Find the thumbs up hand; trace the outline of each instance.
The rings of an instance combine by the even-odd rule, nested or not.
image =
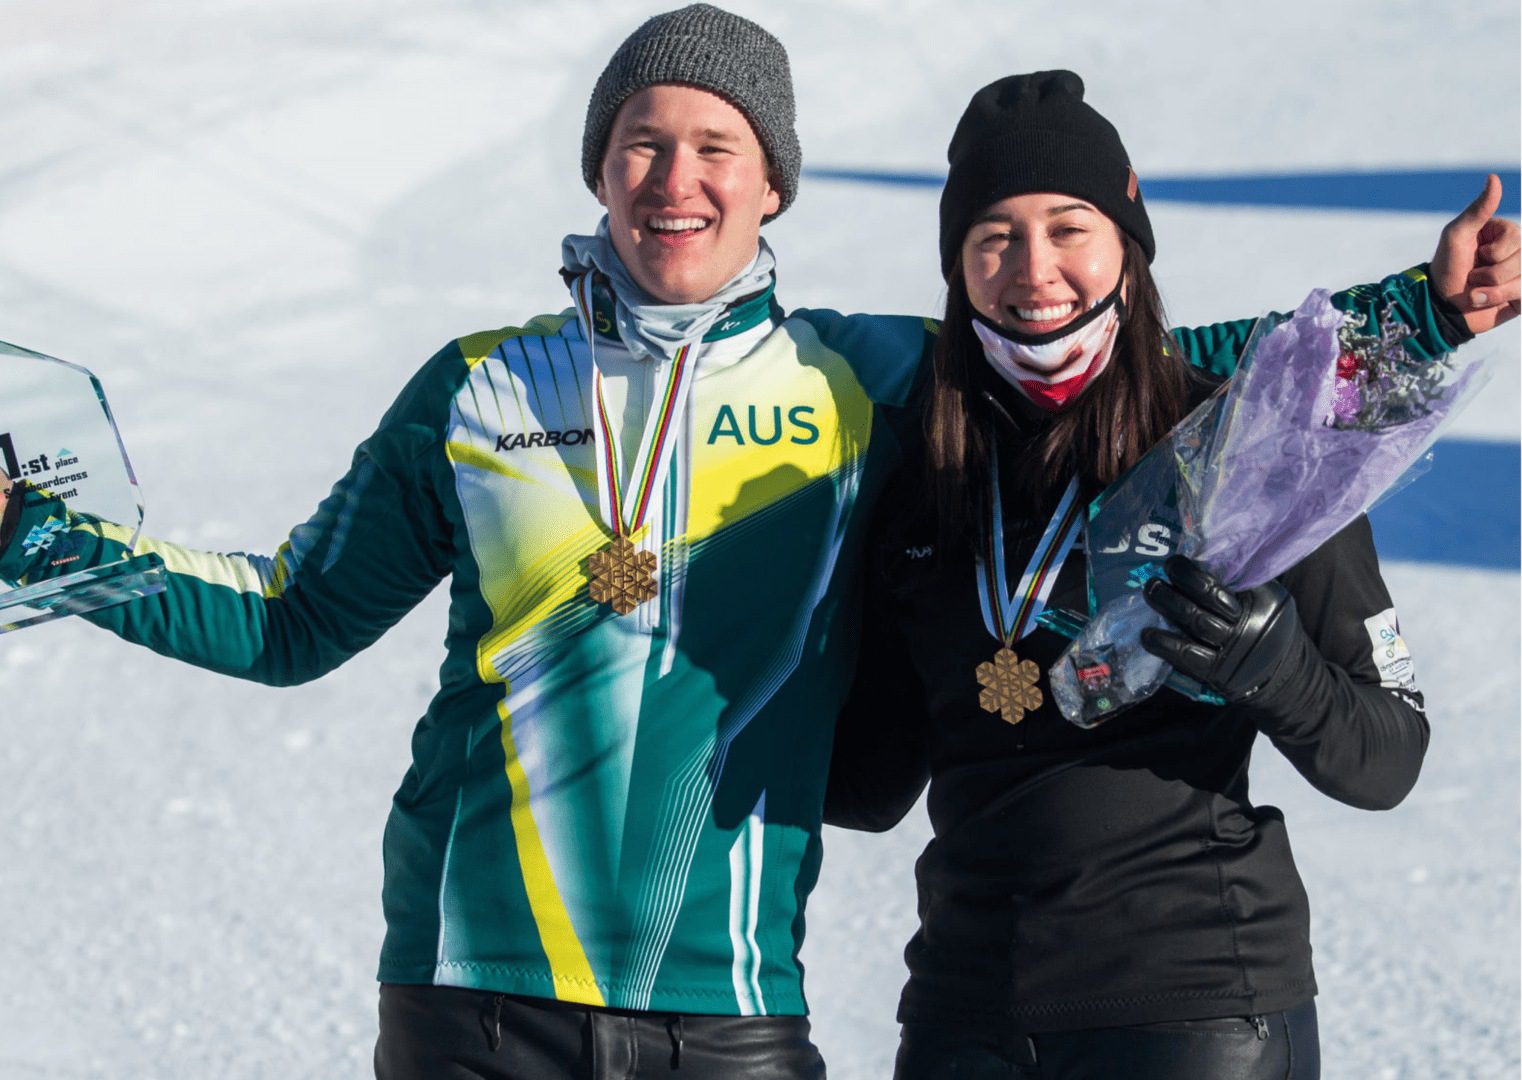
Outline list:
[[[1429,276],[1437,293],[1460,310],[1471,332],[1480,334],[1517,316],[1521,310],[1522,262],[1522,232],[1516,222],[1495,216],[1503,189],[1498,175],[1490,174],[1480,195],[1469,206],[1443,228],[1436,252],[1430,261]]]

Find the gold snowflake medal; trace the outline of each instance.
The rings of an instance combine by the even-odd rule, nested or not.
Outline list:
[[[642,603],[655,597],[657,590],[655,574],[658,565],[656,557],[652,552],[638,550],[626,536],[617,536],[610,544],[591,555],[587,563],[590,597],[597,604],[607,604],[619,615],[629,614]]]
[[[1028,711],[1032,712],[1040,708],[1045,699],[1039,687],[1040,669],[1033,661],[1020,659],[1010,646],[1006,645],[998,650],[991,661],[986,661],[978,665],[976,672],[981,688],[978,704],[987,712],[999,714],[1003,720],[1011,724],[1019,723]]]
[[[992,459],[988,525],[983,537],[987,547],[977,561],[977,577],[986,630],[1001,644],[991,660],[978,664],[975,673],[980,686],[979,703],[983,710],[999,715],[1007,723],[1016,724],[1043,705],[1045,699],[1039,686],[1041,670],[1033,661],[1020,659],[1012,645],[1034,629],[1064,563],[1083,527],[1083,508],[1076,476],[1070,481],[1013,591],[1006,586],[1003,525],[998,483],[997,448]]]
[[[597,365],[596,320],[593,308],[593,275],[585,272],[571,281],[571,292],[592,363],[592,401],[597,413],[592,435],[597,451],[597,507],[604,523],[613,534],[613,541],[587,559],[587,592],[595,604],[606,604],[622,616],[656,597],[655,553],[637,550],[630,537],[641,535],[660,476],[666,477],[697,371],[698,339],[688,341],[667,354],[648,356],[656,389],[653,407],[645,419],[626,490],[618,443],[603,395],[602,369]]]

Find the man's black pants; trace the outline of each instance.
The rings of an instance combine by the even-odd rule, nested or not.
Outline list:
[[[647,1080],[664,1077],[679,1080],[824,1080],[825,1068],[805,1017],[750,1017],[666,1014],[595,1008],[554,1001],[449,987],[383,984],[380,993],[380,1033],[375,1052],[376,1080]]]

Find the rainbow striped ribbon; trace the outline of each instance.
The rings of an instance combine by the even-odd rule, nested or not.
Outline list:
[[[1034,629],[1061,569],[1083,526],[1082,504],[1078,497],[1078,480],[1076,476],[1070,480],[1014,591],[1006,591],[1005,549],[997,454],[995,450],[991,472],[990,523],[984,538],[989,550],[976,561],[980,602],[986,629],[1008,647]]]
[[[643,526],[659,476],[665,472],[676,442],[675,432],[685,411],[696,367],[697,341],[690,341],[679,347],[672,359],[664,388],[646,421],[629,478],[632,490],[623,483],[624,472],[619,457],[619,441],[614,434],[603,396],[602,377],[595,356],[591,272],[576,278],[572,291],[592,360],[594,401],[597,415],[594,437],[600,466],[598,470],[599,505],[602,518],[615,537],[629,537]]]

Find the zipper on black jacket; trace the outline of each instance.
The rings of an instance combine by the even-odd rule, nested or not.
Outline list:
[[[1266,1041],[1269,1037],[1269,1030],[1265,1018],[1259,1014],[1249,1017],[1256,1030],[1258,1041]]]

